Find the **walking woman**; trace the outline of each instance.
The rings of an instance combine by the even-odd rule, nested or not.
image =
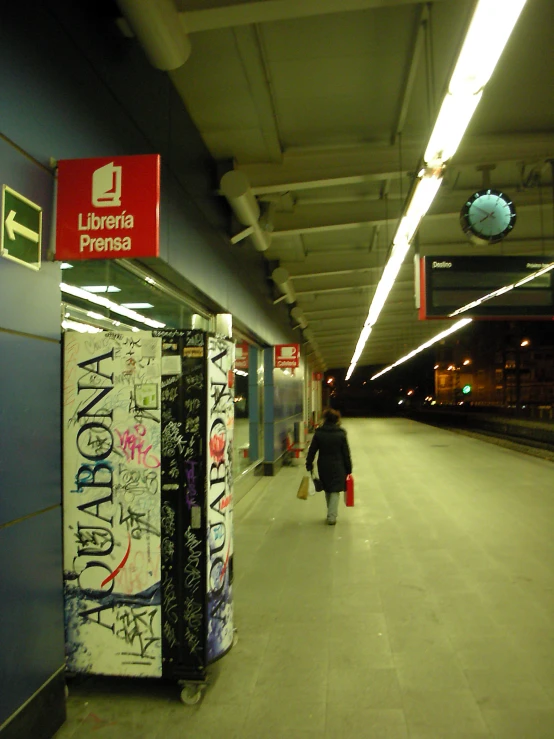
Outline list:
[[[340,412],[330,408],[323,412],[324,423],[316,429],[306,457],[306,468],[309,472],[313,471],[314,456],[318,453],[317,465],[319,478],[325,491],[327,506],[327,523],[335,526],[337,517],[340,492],[345,490],[346,476],[352,472],[352,462],[346,432],[340,425]]]

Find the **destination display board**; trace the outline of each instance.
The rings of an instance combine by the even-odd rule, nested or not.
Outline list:
[[[421,259],[420,270],[420,296],[419,319],[424,320],[450,317],[455,311],[499,290],[514,285],[554,263],[554,256],[426,256]],[[543,273],[519,286],[503,291],[498,295],[471,307],[462,315],[476,319],[552,319],[554,315],[554,270]]]

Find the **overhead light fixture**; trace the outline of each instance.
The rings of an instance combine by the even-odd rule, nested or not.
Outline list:
[[[102,314],[87,310],[72,303],[62,302],[62,308],[64,317],[77,322],[90,324],[103,330],[111,330],[114,326],[119,327],[123,330],[131,330],[132,326],[129,324],[109,318]]]
[[[260,208],[255,196],[252,191],[247,177],[242,171],[232,170],[223,175],[220,184],[221,191],[229,203],[240,223],[249,227],[234,239],[234,243],[248,236],[252,238],[255,248],[259,251],[265,251],[269,248],[271,241],[271,234],[260,227]]]
[[[413,189],[411,197],[404,216],[401,220],[394,237],[391,254],[376,289],[361,333],[345,379],[349,379],[362,353],[373,326],[377,320],[396,279],[414,236],[421,221],[431,204],[442,182],[442,169],[421,171]]]
[[[419,353],[424,350],[453,333],[463,328],[473,321],[468,317],[467,319],[462,319],[446,330],[440,333],[397,361],[379,372],[369,379],[374,380],[401,364],[411,359]],[[434,369],[438,369],[436,365]]]
[[[479,0],[476,7],[449,85],[449,93],[454,94],[469,92],[476,93],[484,88],[492,74],[525,4],[527,0]]]
[[[351,373],[363,351],[368,338],[371,333],[372,327],[369,325],[365,325],[363,329],[358,340],[354,354],[352,358],[350,367],[345,379],[349,379]]]
[[[137,302],[135,303],[122,303],[121,305],[128,308],[137,309],[145,309],[154,308],[153,304],[146,302]]]
[[[121,292],[120,288],[113,285],[88,285],[86,286],[82,286],[82,289],[86,290],[89,292],[97,294],[104,293],[110,293]]]
[[[293,328],[297,328],[306,329],[308,324],[303,314],[302,310],[298,307],[291,308],[291,315],[296,322],[297,325]]]
[[[444,99],[426,150],[424,158],[428,165],[435,166],[446,163],[455,153],[482,95],[483,89],[489,80],[527,0],[479,0],[476,7]]]
[[[286,269],[279,267],[272,271],[272,278],[275,283],[282,294],[282,297],[273,302],[277,303],[284,299],[289,304],[296,302],[296,296],[289,274]]]
[[[438,166],[450,160],[455,153],[481,98],[482,90],[475,94],[461,94],[453,95],[447,93],[442,105],[424,155],[425,162],[432,166]]]
[[[153,328],[163,328],[166,324],[146,317],[138,313],[133,310],[120,305],[106,298],[87,291],[82,288],[64,283],[60,283],[60,289],[64,292],[73,296],[107,308],[111,311],[129,318],[137,322],[142,323]]]
[[[455,153],[482,95],[483,89],[490,78],[524,6],[527,0],[478,0],[444,100],[424,154],[427,169],[420,176],[394,238],[392,251],[376,290],[364,328],[375,324],[395,280],[421,220],[431,205],[440,185],[444,166]],[[363,350],[361,345],[362,332],[345,379],[349,379]]]
[[[442,169],[438,168],[434,170],[427,170],[423,169],[419,172],[413,192],[403,217],[400,222],[393,241],[393,245],[399,244],[404,245],[407,241],[409,245],[413,239],[421,221],[431,205],[442,182]]]
[[[144,278],[146,282],[147,282],[152,285],[156,285],[156,283],[154,279],[148,276]]]
[[[73,268],[73,265],[69,263],[65,262],[62,262],[60,265],[60,269],[64,270]]]
[[[97,333],[102,331],[102,329],[91,325],[71,320],[64,319],[61,325],[64,330],[73,330],[82,333]]]

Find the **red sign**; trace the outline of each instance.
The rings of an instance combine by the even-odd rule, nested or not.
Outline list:
[[[247,370],[249,365],[248,360],[248,344],[245,342],[236,345],[235,350],[235,369],[243,370]]]
[[[155,154],[67,160],[58,161],[58,184],[56,222],[56,259],[65,261],[91,259],[126,258],[159,256],[160,155]]]
[[[288,368],[295,368],[299,367],[300,353],[300,344],[286,344],[284,345],[275,345],[275,368],[279,368],[283,369]]]
[[[312,376],[313,380],[316,381],[321,381],[323,378],[323,374],[320,372],[314,372]]]

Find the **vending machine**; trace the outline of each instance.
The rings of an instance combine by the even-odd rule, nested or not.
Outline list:
[[[198,330],[163,330],[148,332],[102,332],[94,334],[66,333],[64,337],[63,448],[64,579],[67,671],[75,673],[167,678],[183,684],[182,699],[189,704],[198,701],[208,666],[231,649],[234,635],[232,589],[233,572],[232,471],[234,408],[234,344],[227,339]]]

